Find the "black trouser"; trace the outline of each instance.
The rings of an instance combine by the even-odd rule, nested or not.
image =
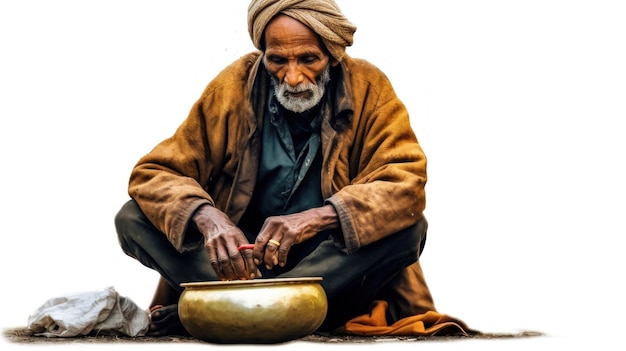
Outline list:
[[[364,247],[349,256],[338,249],[330,235],[321,233],[311,240],[293,247],[289,255],[287,267],[276,267],[269,272],[262,264],[259,268],[264,278],[323,277],[321,284],[327,294],[329,305],[328,315],[321,330],[329,331],[343,324],[351,318],[367,312],[379,289],[383,286],[401,270],[418,259],[426,239],[427,221],[423,219],[415,225]],[[136,259],[146,266],[159,272],[176,291],[182,292],[181,283],[201,281],[214,281],[219,280],[210,264],[208,254],[202,245],[196,250],[179,253],[159,230],[151,224],[139,208],[135,201],[129,200],[116,215],[115,222],[121,247],[126,254]]]

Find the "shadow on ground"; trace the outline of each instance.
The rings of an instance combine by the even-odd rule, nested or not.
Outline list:
[[[103,344],[110,343],[205,343],[192,337],[184,336],[148,337],[149,336],[137,337],[132,337],[120,335],[95,335],[67,338],[36,336],[29,329],[25,328],[13,328],[3,330],[3,336],[8,342],[22,344],[58,344],[81,343],[99,343]],[[431,342],[476,339],[500,339],[523,338],[543,336],[543,333],[530,331],[526,331],[515,334],[481,333],[476,335],[468,336],[371,336],[365,337],[361,336],[323,335],[313,334],[295,341],[317,343],[372,343],[385,341],[400,342],[412,342],[427,341]]]

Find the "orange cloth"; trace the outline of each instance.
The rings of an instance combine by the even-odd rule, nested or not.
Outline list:
[[[382,300],[377,300],[370,314],[365,314],[354,318],[349,321],[342,327],[334,332],[338,334],[343,334],[367,336],[440,336],[444,335],[449,336],[453,335],[466,336],[478,334],[478,332],[467,327],[467,325],[462,321],[453,317],[433,311],[428,311],[424,313],[406,317],[401,319],[390,325],[387,324],[386,314],[388,306],[387,302]]]

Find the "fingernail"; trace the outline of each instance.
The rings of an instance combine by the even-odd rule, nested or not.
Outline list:
[[[260,261],[259,260],[255,258],[254,261],[255,265],[260,265]]]

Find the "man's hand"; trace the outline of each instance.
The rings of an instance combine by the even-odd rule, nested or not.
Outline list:
[[[338,220],[336,210],[330,205],[320,207],[288,215],[268,217],[265,221],[262,228],[256,239],[253,253],[254,259],[254,263],[258,265],[264,263],[268,269],[272,269],[275,265],[286,266],[287,258],[290,249],[293,245],[301,243],[311,238],[321,231],[336,228],[338,227]]]
[[[208,253],[212,267],[221,280],[240,280],[253,279],[262,275],[254,263],[253,258],[252,250],[247,249],[240,252],[237,247],[249,243],[244,234],[223,212],[210,205],[202,205],[193,216],[193,220],[199,230],[204,236],[204,246]]]

